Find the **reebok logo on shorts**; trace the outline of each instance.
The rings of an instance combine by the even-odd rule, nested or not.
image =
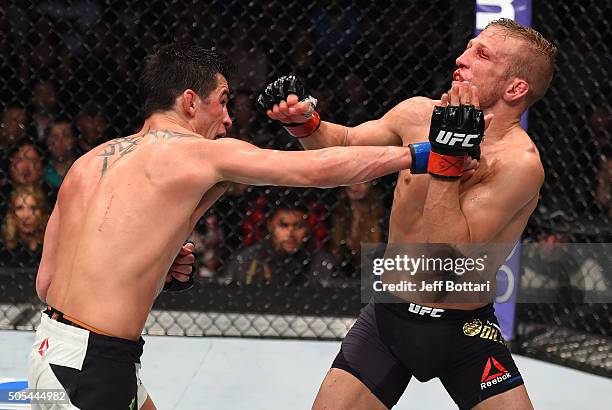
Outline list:
[[[511,378],[511,374],[492,356],[487,359],[487,360],[481,379],[481,391],[487,388],[500,383]]]
[[[39,347],[38,352],[40,355],[42,357],[47,350],[49,346],[48,339],[49,338],[45,338],[42,342]]]

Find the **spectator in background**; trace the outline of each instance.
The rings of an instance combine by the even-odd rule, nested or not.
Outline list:
[[[25,110],[21,105],[13,103],[6,106],[1,115],[0,121],[0,192],[9,182],[8,178],[9,170],[9,158],[8,153],[11,147],[20,142],[26,135],[26,124],[27,118]],[[0,198],[1,201],[6,198]]]
[[[34,83],[33,90],[32,106],[31,111],[33,123],[36,131],[36,141],[40,141],[44,140],[46,130],[51,120],[56,117],[59,111],[55,87],[52,81],[48,80],[38,80]]]
[[[7,261],[12,266],[35,266],[41,258],[44,233],[50,213],[49,205],[44,192],[38,187],[31,185],[22,185],[15,188],[9,197],[8,206],[2,225],[2,232],[3,250],[0,260]]]
[[[383,215],[383,208],[380,204],[380,196],[370,182],[344,187],[344,193],[337,202],[333,215],[332,240],[332,247],[339,269],[345,276],[352,277],[358,275],[361,261],[361,243],[378,243],[382,241],[381,219]]]
[[[1,187],[1,193],[0,198],[4,199],[0,203],[0,215],[3,215],[7,204],[6,200],[11,192],[21,186],[28,185],[32,185],[41,189],[44,193],[48,194],[49,190],[42,178],[43,162],[41,154],[34,144],[29,142],[23,142],[14,147],[9,153],[9,176],[8,183]]]
[[[27,126],[27,117],[25,109],[23,106],[17,103],[11,103],[5,107],[2,113],[0,125],[0,149],[4,150],[14,144],[19,142],[26,136]]]
[[[44,181],[56,192],[58,191],[62,181],[73,163],[76,159],[75,149],[76,141],[70,120],[66,118],[58,118],[50,123],[47,132],[47,144],[49,155],[47,162],[44,168],[43,177]]]
[[[10,165],[10,183],[15,188],[21,185],[32,185],[41,186],[43,182],[42,177],[42,170],[43,166],[42,157],[40,153],[33,143],[25,142],[15,146],[9,157]]]
[[[76,152],[76,156],[79,157],[106,140],[106,132],[108,125],[107,121],[101,110],[95,104],[87,104],[77,117],[75,123],[78,134]]]
[[[226,276],[239,283],[246,284],[269,284],[295,286],[316,285],[329,285],[333,276],[333,259],[331,255],[321,251],[307,252],[306,243],[309,233],[306,217],[308,211],[299,196],[290,190],[288,194],[279,196],[274,209],[268,220],[268,230],[269,234],[265,239],[238,252],[232,256],[226,267]]]

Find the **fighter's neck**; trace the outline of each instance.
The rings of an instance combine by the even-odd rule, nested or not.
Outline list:
[[[187,121],[173,113],[155,113],[147,118],[138,133],[140,134],[144,134],[151,131],[162,130],[174,131],[183,133],[196,134],[196,132],[188,121]]]
[[[485,132],[485,136],[489,143],[490,142],[504,139],[519,129],[521,129],[520,120],[520,116],[517,112],[497,109],[494,108],[489,110],[485,109],[484,111],[485,115],[490,114],[494,115],[489,126]]]

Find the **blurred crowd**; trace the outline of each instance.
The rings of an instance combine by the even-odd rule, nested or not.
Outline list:
[[[256,113],[252,99],[270,79],[295,71],[310,85],[324,119],[352,126],[376,117],[401,100],[416,94],[436,96],[449,80],[439,66],[452,67],[454,55],[464,46],[462,38],[469,38],[470,27],[443,26],[460,15],[445,19],[424,0],[411,5],[419,16],[409,28],[402,24],[409,10],[398,14],[394,7],[363,10],[350,1],[346,7],[325,7],[317,1],[297,14],[279,2],[214,1],[192,4],[170,3],[163,7],[136,1],[129,7],[111,7],[98,0],[76,0],[69,6],[60,1],[23,2],[11,0],[0,11],[0,169],[0,266],[25,266],[35,268],[40,257],[45,227],[62,180],[77,157],[106,140],[131,133],[141,121],[136,87],[140,61],[158,44],[176,40],[214,45],[230,55],[237,69],[231,81],[232,95],[230,110],[234,125],[227,136],[245,140],[263,148],[300,149],[295,140]],[[196,244],[198,276],[214,280],[256,284],[262,283],[339,286],[359,279],[361,243],[385,242],[394,184],[393,176],[369,183],[329,190],[256,187],[234,184],[197,225],[190,239]],[[612,107],[607,97],[611,86],[609,73],[598,69],[589,74],[601,88],[584,104],[574,86],[554,87],[548,97],[531,111],[530,126],[545,163],[547,178],[540,207],[526,232],[532,241],[590,241],[589,232],[604,227],[604,237],[609,239],[612,214]],[[590,61],[592,48],[576,48],[570,35],[561,45],[560,69],[571,72],[575,60],[572,53],[583,53],[580,61]],[[571,91],[571,103],[561,113],[548,108]],[[609,53],[600,53],[599,58],[611,63]],[[380,20],[386,21],[386,30],[377,29]],[[566,127],[559,131],[554,127],[562,123]]]

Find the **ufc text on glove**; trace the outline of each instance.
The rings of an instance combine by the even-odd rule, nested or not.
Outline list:
[[[449,179],[453,180],[460,178],[463,174],[465,158],[477,150],[484,137],[484,113],[470,104],[457,106],[435,107],[432,114],[429,138],[431,146],[431,152],[428,163],[428,173],[437,178]]]

